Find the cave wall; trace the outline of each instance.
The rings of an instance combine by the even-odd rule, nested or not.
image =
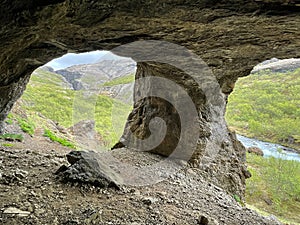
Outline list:
[[[43,1],[23,0],[3,0],[0,11],[0,48],[2,53],[0,57],[0,126],[16,99],[20,97],[33,70],[54,58],[69,52],[81,52],[95,50],[108,50],[124,44],[139,40],[162,40],[178,44],[185,47],[203,59],[211,69],[220,87],[220,92],[224,98],[232,91],[236,78],[248,75],[254,66],[264,60],[272,57],[283,58],[300,57],[300,32],[299,28],[300,20],[300,8],[297,1],[281,0],[249,0],[245,1],[237,0],[163,0],[145,1],[135,0],[125,1],[109,0],[103,1],[81,0],[47,0]],[[246,174],[244,162],[244,150],[235,139],[233,134],[228,133],[223,116],[210,120],[202,119],[203,131],[208,127],[213,132],[203,132],[199,139],[198,148],[193,157],[192,163],[202,168],[206,177],[232,193],[243,193]],[[145,126],[138,125],[136,130],[140,136],[147,136],[147,124],[151,119],[155,108],[164,108],[160,106],[165,104],[156,99],[148,99],[142,102],[136,103],[127,125],[137,124],[135,118],[137,112],[141,112],[142,106],[146,109],[139,114],[144,118]],[[176,69],[144,62],[138,64],[137,78],[143,75],[147,76],[155,73],[159,76],[166,77],[166,71],[173,70],[176,75]],[[165,144],[152,151],[166,155],[173,146],[166,140]],[[209,114],[210,109],[200,100],[197,106],[200,114]],[[172,130],[179,129],[176,116],[169,117],[171,122]],[[192,86],[187,82],[185,88],[193,92]],[[170,107],[165,106],[165,112],[154,115],[166,114]],[[217,150],[218,157],[210,157]],[[225,105],[220,105],[219,110],[225,110]],[[177,136],[176,131],[174,136],[167,136],[172,140]],[[204,153],[202,149],[206,146],[209,150]],[[123,136],[126,140],[126,128]]]

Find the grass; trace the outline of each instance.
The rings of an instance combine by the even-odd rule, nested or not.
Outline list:
[[[268,71],[263,71],[238,80],[233,93],[229,97],[226,115],[227,124],[239,133],[262,140],[278,143],[298,149],[300,149],[300,69],[291,72],[281,73],[272,73]],[[247,160],[248,168],[252,175],[252,178],[246,180],[246,202],[260,212],[276,215],[283,222],[291,224],[300,223],[300,163],[296,161],[284,160],[284,155],[280,158],[265,158],[251,154],[247,154]],[[288,143],[287,139],[294,140],[294,143]]]
[[[53,73],[41,70],[36,70],[32,75],[29,83],[22,97],[22,101],[26,103],[22,106],[28,111],[31,112],[39,112],[44,116],[48,118],[59,122],[62,126],[68,127],[72,125],[72,111],[74,96],[74,91],[67,89],[63,79],[60,75]]]
[[[122,133],[127,117],[131,110],[131,105],[128,105],[104,95],[99,95],[80,91],[76,91],[66,88],[68,86],[60,75],[46,71],[40,70],[36,70],[32,75],[31,79],[22,97],[24,103],[23,107],[29,112],[37,112],[50,119],[57,122],[64,127],[70,127],[81,120],[92,119],[96,120],[96,130],[101,136],[107,147],[112,147],[118,140]],[[120,78],[116,78],[116,79],[106,83],[105,85],[114,85],[132,82],[134,75],[131,75]]]
[[[13,147],[15,145],[11,143],[2,143],[2,146],[5,147]]]
[[[0,135],[0,139],[2,139],[8,141],[17,141],[21,142],[25,139],[24,138],[21,134],[5,133],[7,134]]]
[[[254,154],[247,154],[247,160],[248,168],[253,176],[246,180],[246,202],[265,212],[276,215],[279,218],[283,218],[288,221],[300,223],[300,216],[298,212],[300,212],[300,162],[297,161],[285,160],[281,158],[276,158],[272,157],[268,158],[261,157]]]
[[[51,140],[55,142],[57,142],[64,146],[71,148],[76,149],[76,146],[72,143],[67,140],[68,139],[62,138],[61,138],[57,136],[51,131],[47,129],[45,129],[44,132],[44,136],[49,138]]]
[[[132,83],[134,81],[135,77],[135,75],[134,74],[130,74],[130,75],[119,77],[112,80],[104,83],[103,86],[113,86],[117,85],[122,84]]]
[[[35,130],[35,124],[31,121],[30,121],[27,119],[22,118],[18,118],[17,120],[21,129],[26,133],[27,133],[32,136],[34,134]]]
[[[229,97],[226,115],[226,119],[229,126],[241,133],[249,137],[254,137],[263,140],[278,143],[298,149],[300,148],[300,69],[291,72],[283,73],[273,73],[266,71],[259,73],[250,75],[237,81],[234,92]],[[288,143],[289,139],[294,141],[294,143]]]

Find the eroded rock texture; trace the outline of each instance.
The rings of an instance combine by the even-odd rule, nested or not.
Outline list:
[[[120,45],[139,40],[162,40],[172,42],[184,46],[200,56],[210,67],[219,85],[219,90],[215,92],[218,99],[222,95],[224,99],[232,91],[235,81],[239,77],[248,75],[253,67],[263,60],[274,57],[281,58],[300,57],[300,32],[299,28],[300,18],[298,1],[278,0],[243,1],[239,0],[228,1],[216,0],[178,0],[174,1],[164,0],[144,1],[132,0],[128,1],[110,0],[106,1],[76,0],[50,0],[44,1],[22,0],[6,0],[1,3],[0,16],[0,47],[1,51],[0,60],[0,123],[3,121],[16,99],[22,94],[31,73],[34,69],[52,59],[68,52],[79,52],[103,49],[109,50]],[[234,134],[229,134],[223,116],[218,117],[212,116],[215,108],[207,104],[200,90],[195,89],[192,82],[178,79],[182,72],[173,68],[160,64],[154,64],[150,62],[140,62],[138,66],[137,77],[153,75],[165,77],[179,83],[190,93],[197,106],[199,117],[199,140],[192,162],[201,167],[205,177],[229,192],[243,195],[245,179],[247,175],[244,163],[245,150],[236,140]],[[149,98],[136,103],[133,111],[130,116],[123,138],[126,139],[126,133],[129,129],[139,137],[143,138],[149,135],[148,125],[153,116],[161,116],[168,121],[167,137],[162,144],[151,151],[164,155],[170,154],[178,136],[180,126],[175,111],[164,102],[159,99]],[[224,114],[225,106],[225,101],[221,101],[220,105],[216,106],[220,115]],[[170,77],[170,71],[176,75]],[[151,92],[151,83],[147,88]]]

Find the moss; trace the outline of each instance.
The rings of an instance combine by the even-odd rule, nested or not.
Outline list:
[[[33,122],[26,119],[20,118],[17,119],[17,120],[19,124],[21,129],[26,133],[27,133],[32,136],[34,134],[35,130],[35,126]]]
[[[67,140],[68,139],[61,138],[57,136],[51,131],[47,129],[45,129],[44,132],[44,136],[50,138],[51,141],[52,139],[52,141],[60,143],[63,147],[64,146],[71,148],[76,149],[76,146],[72,143]]]

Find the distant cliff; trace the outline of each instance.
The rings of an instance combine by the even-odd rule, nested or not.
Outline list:
[[[72,86],[74,90],[78,90],[87,89],[98,87],[105,83],[117,78],[129,75],[135,73],[136,68],[136,64],[132,59],[125,59],[111,60],[106,60],[100,61],[96,63],[90,64],[76,65],[69,67],[65,69],[55,71],[55,73],[62,75]]]
[[[251,73],[255,73],[260,71],[263,70],[269,70],[273,72],[283,72],[292,71],[298,68],[300,68],[300,59],[298,58],[285,59],[281,60],[276,58],[271,58],[273,59],[267,60],[261,63],[254,67]]]

